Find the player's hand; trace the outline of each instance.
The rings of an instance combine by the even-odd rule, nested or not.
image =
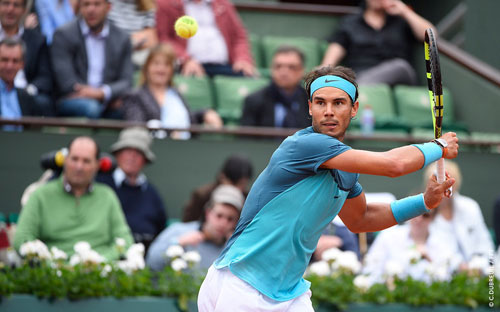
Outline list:
[[[447,179],[441,184],[438,183],[435,175],[431,175],[427,183],[426,189],[424,193],[424,201],[427,208],[432,209],[438,207],[442,199],[446,194],[449,188],[455,183],[455,178],[450,178],[447,174]]]
[[[196,246],[198,245],[205,240],[205,235],[200,231],[194,231],[184,235],[179,238],[179,245],[184,246]]]
[[[445,158],[450,159],[456,158],[458,154],[459,145],[458,142],[458,138],[455,132],[448,132],[440,137],[446,141],[448,145],[446,153]]]
[[[190,59],[186,61],[182,67],[182,69],[181,74],[185,76],[193,76],[198,77],[200,78],[205,76],[205,71],[202,65],[197,61],[193,59]]]
[[[256,77],[258,74],[256,69],[255,66],[248,62],[244,61],[237,61],[233,64],[232,68],[234,72],[241,72],[246,76],[252,77]]]

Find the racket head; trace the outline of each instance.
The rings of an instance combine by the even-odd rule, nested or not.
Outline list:
[[[435,138],[441,137],[442,131],[443,112],[444,108],[443,103],[443,97],[441,75],[439,57],[436,37],[432,29],[428,28],[425,32],[424,46],[425,50],[425,60],[426,64],[427,78],[431,108],[433,119],[434,134]]]

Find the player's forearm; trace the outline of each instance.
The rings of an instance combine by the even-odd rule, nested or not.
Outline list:
[[[380,231],[390,227],[396,225],[397,223],[392,212],[390,204],[384,203],[369,203],[363,216],[356,223],[352,224],[348,227],[351,231],[355,233]]]
[[[424,165],[425,159],[424,155],[417,147],[413,146],[405,146],[396,148],[386,152],[388,158],[392,164],[390,169],[388,171],[390,177],[397,177],[412,173],[421,169]]]

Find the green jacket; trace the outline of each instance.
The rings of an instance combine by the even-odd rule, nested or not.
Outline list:
[[[115,244],[115,238],[124,238],[128,247],[133,243],[133,239],[117,197],[111,188],[101,183],[94,183],[91,190],[78,198],[64,190],[62,177],[56,180],[51,181],[40,187],[31,195],[28,201],[21,211],[14,239],[14,247],[18,250],[23,243],[37,239],[45,243],[49,249],[54,246],[66,252],[69,257],[74,254],[73,245],[80,241],[87,241],[94,250],[109,260],[116,260],[120,257]]]

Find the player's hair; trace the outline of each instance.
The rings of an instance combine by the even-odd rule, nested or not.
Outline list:
[[[303,52],[299,49],[293,46],[287,45],[280,45],[275,51],[273,55],[273,58],[277,55],[281,54],[294,53],[298,56],[301,62],[301,65],[304,66],[305,62],[305,56]]]
[[[313,81],[322,76],[331,75],[338,76],[351,82],[356,88],[355,99],[352,103],[353,106],[358,97],[358,85],[356,81],[356,75],[354,71],[350,68],[342,66],[337,66],[327,65],[322,67],[317,68],[306,74],[304,81],[306,91],[308,95],[310,95],[311,85]]]

